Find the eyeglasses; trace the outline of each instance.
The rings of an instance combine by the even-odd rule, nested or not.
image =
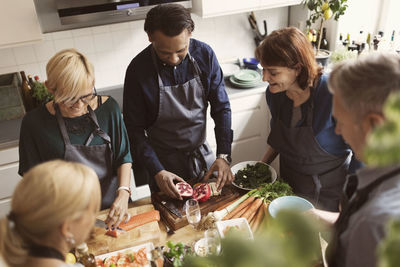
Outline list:
[[[94,86],[93,88],[93,92],[89,94],[79,97],[77,100],[73,99],[66,101],[64,101],[64,104],[71,106],[72,106],[81,101],[86,104],[89,104],[91,100],[92,100],[97,96],[97,92]]]

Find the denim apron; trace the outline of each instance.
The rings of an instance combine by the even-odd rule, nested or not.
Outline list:
[[[345,155],[340,157],[330,154],[321,147],[315,137],[312,126],[314,105],[312,100],[307,109],[305,125],[300,127],[286,127],[284,123],[280,120],[280,109],[277,117],[273,121],[271,128],[271,132],[268,139],[268,143],[280,154],[280,175],[293,189],[295,194],[305,198],[309,200],[318,208],[331,211],[337,211],[339,204],[343,187],[352,155],[351,151]],[[310,98],[313,98],[313,90],[312,88]]]
[[[65,123],[57,104],[55,104],[55,113],[59,128],[64,142],[65,148],[64,160],[81,163],[92,168],[98,176],[101,187],[102,200],[101,209],[109,208],[112,204],[116,196],[116,191],[118,187],[118,180],[116,175],[113,171],[113,153],[111,147],[111,141],[108,134],[101,130],[98,123],[97,118],[92,108],[88,105],[89,117],[95,125],[95,129],[91,133],[84,145],[71,144],[67,131]],[[100,136],[105,142],[105,144],[97,145],[90,145],[95,135]],[[98,101],[101,105],[101,100],[99,95]]]
[[[186,180],[200,180],[215,160],[215,156],[212,151],[206,140],[207,100],[205,91],[200,78],[201,71],[195,59],[188,53],[188,55],[195,76],[190,80],[182,84],[168,86],[164,85],[160,76],[156,56],[154,50],[152,50],[152,59],[157,71],[157,75],[159,87],[159,108],[157,118],[153,125],[147,131],[148,140],[159,160],[166,170],[171,172]],[[154,179],[150,178],[150,184],[153,189],[157,190]]]

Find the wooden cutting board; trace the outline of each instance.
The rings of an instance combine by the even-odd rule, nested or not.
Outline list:
[[[155,208],[160,211],[161,215],[167,222],[172,229],[176,230],[185,226],[188,224],[183,207],[185,200],[180,200],[172,199],[161,192],[157,192],[152,194],[152,202]],[[209,212],[214,211],[219,207],[239,197],[240,194],[237,192],[233,186],[229,185],[224,187],[222,191],[220,196],[211,197],[207,202],[200,203],[200,207],[202,216],[207,215]],[[177,217],[161,204],[162,200],[166,201],[173,202],[178,209],[182,214],[182,218]]]
[[[104,228],[94,227],[94,233],[91,237],[87,242],[88,248],[89,246],[89,251],[95,255],[98,255],[122,249],[130,247],[141,244],[147,242],[151,242],[155,243],[159,242],[161,236],[161,232],[157,221],[154,221],[141,226],[131,230],[126,233],[121,235],[117,238],[105,235],[106,231]],[[140,207],[129,208],[129,212],[132,216],[152,210],[154,210],[154,206],[150,204],[139,206]],[[105,220],[107,216],[109,209],[100,212],[97,218],[103,220]]]

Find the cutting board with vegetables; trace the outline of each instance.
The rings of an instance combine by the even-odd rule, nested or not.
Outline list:
[[[89,249],[89,251],[95,255],[98,255],[114,251],[148,242],[156,243],[160,241],[161,233],[157,220],[143,225],[138,227],[137,227],[122,234],[117,238],[106,235],[106,229],[95,226],[92,234],[90,238],[87,242]],[[153,210],[154,210],[154,206],[150,204],[146,204],[138,207],[130,208],[129,213],[133,216]],[[109,209],[100,212],[97,218],[103,220],[105,220],[107,216]]]
[[[152,202],[155,208],[160,211],[161,216],[162,220],[166,220],[169,226],[174,230],[176,230],[185,226],[189,224],[185,216],[185,212],[183,208],[185,200],[180,200],[172,199],[161,192],[157,192],[152,194]],[[230,186],[225,186],[222,190],[221,195],[212,197],[206,201],[200,203],[200,207],[202,216],[208,215],[208,212],[214,211],[225,204],[239,197],[240,194],[237,191],[233,186],[229,185]],[[161,203],[163,201],[172,202],[177,209],[181,212],[182,216],[181,218],[172,213],[172,212]]]

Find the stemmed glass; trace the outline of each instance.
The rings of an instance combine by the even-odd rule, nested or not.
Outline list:
[[[201,213],[198,201],[194,199],[190,199],[186,201],[185,206],[185,210],[187,219],[190,225],[191,224],[197,231],[197,228],[201,219]]]
[[[219,234],[216,229],[212,229],[214,228],[207,230],[206,229],[205,234],[206,250],[208,255],[219,255],[221,251],[221,242]]]

